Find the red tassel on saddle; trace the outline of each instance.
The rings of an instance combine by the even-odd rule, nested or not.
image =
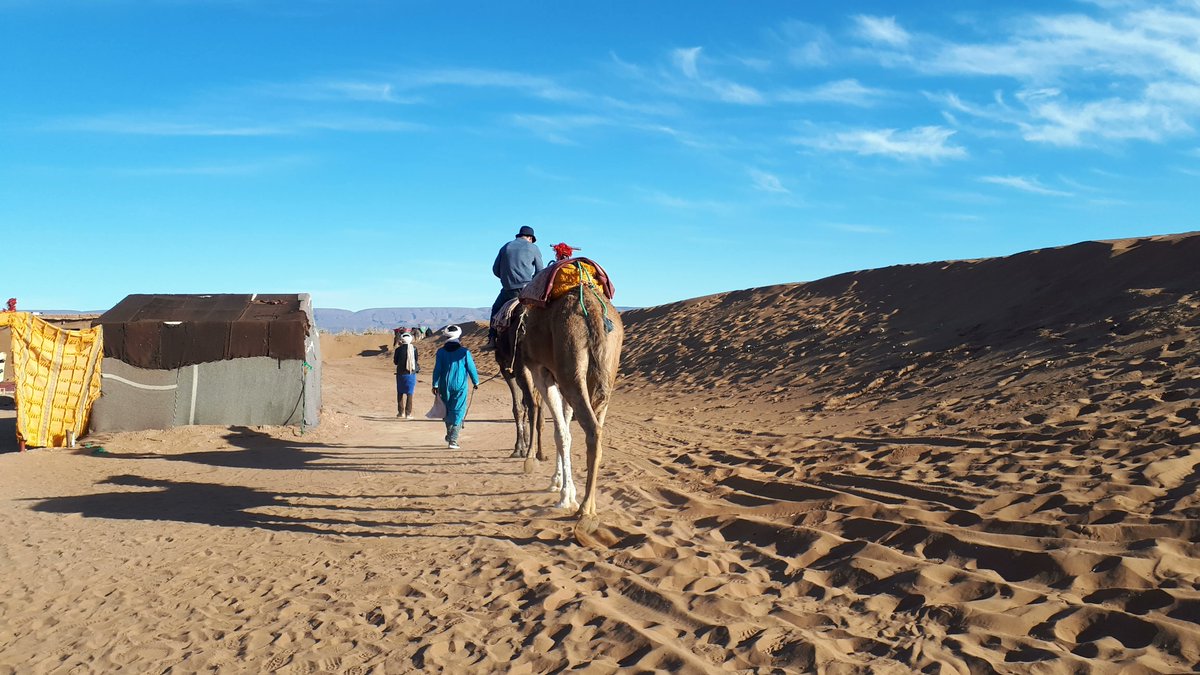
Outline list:
[[[556,261],[566,260],[572,257],[574,252],[582,249],[573,247],[565,243],[561,243],[551,246],[556,255]]]

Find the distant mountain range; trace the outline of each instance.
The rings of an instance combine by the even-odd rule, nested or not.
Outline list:
[[[353,312],[348,310],[329,308],[314,308],[315,319],[319,330],[327,332],[356,332],[389,331],[398,327],[427,327],[436,329],[452,323],[465,323],[475,321],[488,321],[491,308],[435,307],[423,308],[374,308]]]
[[[352,332],[359,333],[391,330],[398,327],[425,327],[437,329],[453,323],[465,323],[489,320],[490,307],[471,308],[459,307],[424,307],[420,308],[373,308],[355,312],[336,308],[315,308],[314,313],[318,329],[325,332]],[[45,316],[60,316],[83,315],[90,319],[100,315],[104,311],[47,310],[32,310],[38,314]],[[618,311],[625,311],[628,307],[618,307]]]

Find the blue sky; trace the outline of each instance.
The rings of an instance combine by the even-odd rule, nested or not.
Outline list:
[[[129,293],[310,292],[320,307],[487,306],[499,288],[489,269],[497,249],[524,224],[536,228],[540,244],[571,243],[610,270],[620,305],[639,306],[886,265],[999,255],[1080,241],[1195,230],[1200,168],[1200,1],[982,2],[390,2],[363,0],[0,0],[0,247],[5,265],[0,300],[16,295],[24,309],[106,309]]]

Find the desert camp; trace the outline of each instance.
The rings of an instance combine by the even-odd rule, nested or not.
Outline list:
[[[130,295],[93,322],[104,329],[104,359],[102,363],[102,391],[92,414],[91,429],[98,431],[127,431],[199,424],[250,425],[317,425],[320,406],[320,346],[309,295]]]
[[[374,334],[323,334],[324,411],[318,428],[204,425],[93,435],[104,451],[6,454],[4,526],[10,571],[5,644],[43,671],[74,662],[96,668],[232,669],[250,665],[324,669],[479,670],[642,667],[686,671],[728,670],[923,669],[943,663],[971,671],[1053,665],[1068,670],[1183,669],[1196,658],[1190,576],[1194,559],[1192,450],[1200,437],[1197,408],[1200,234],[1080,244],[1001,258],[867,270],[810,283],[751,289],[622,313],[628,339],[607,425],[600,526],[590,547],[575,542],[575,523],[548,492],[553,460],[526,474],[513,449],[510,393],[499,379],[480,387],[463,433],[464,450],[447,457],[438,420],[405,422],[392,416],[391,361]],[[51,617],[61,648],[49,651],[33,628]],[[725,356],[708,334],[756,345]],[[79,537],[91,542],[88,556],[61,555]],[[476,350],[486,333],[477,323],[461,339]],[[489,378],[499,367],[481,354],[480,371]],[[996,276],[1027,280],[998,288]]]

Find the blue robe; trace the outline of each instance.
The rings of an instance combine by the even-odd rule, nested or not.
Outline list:
[[[446,407],[446,416],[443,420],[449,424],[461,426],[465,417],[468,401],[468,381],[477,386],[479,382],[479,376],[471,353],[458,342],[449,342],[437,351],[432,381],[432,386],[437,389]]]

